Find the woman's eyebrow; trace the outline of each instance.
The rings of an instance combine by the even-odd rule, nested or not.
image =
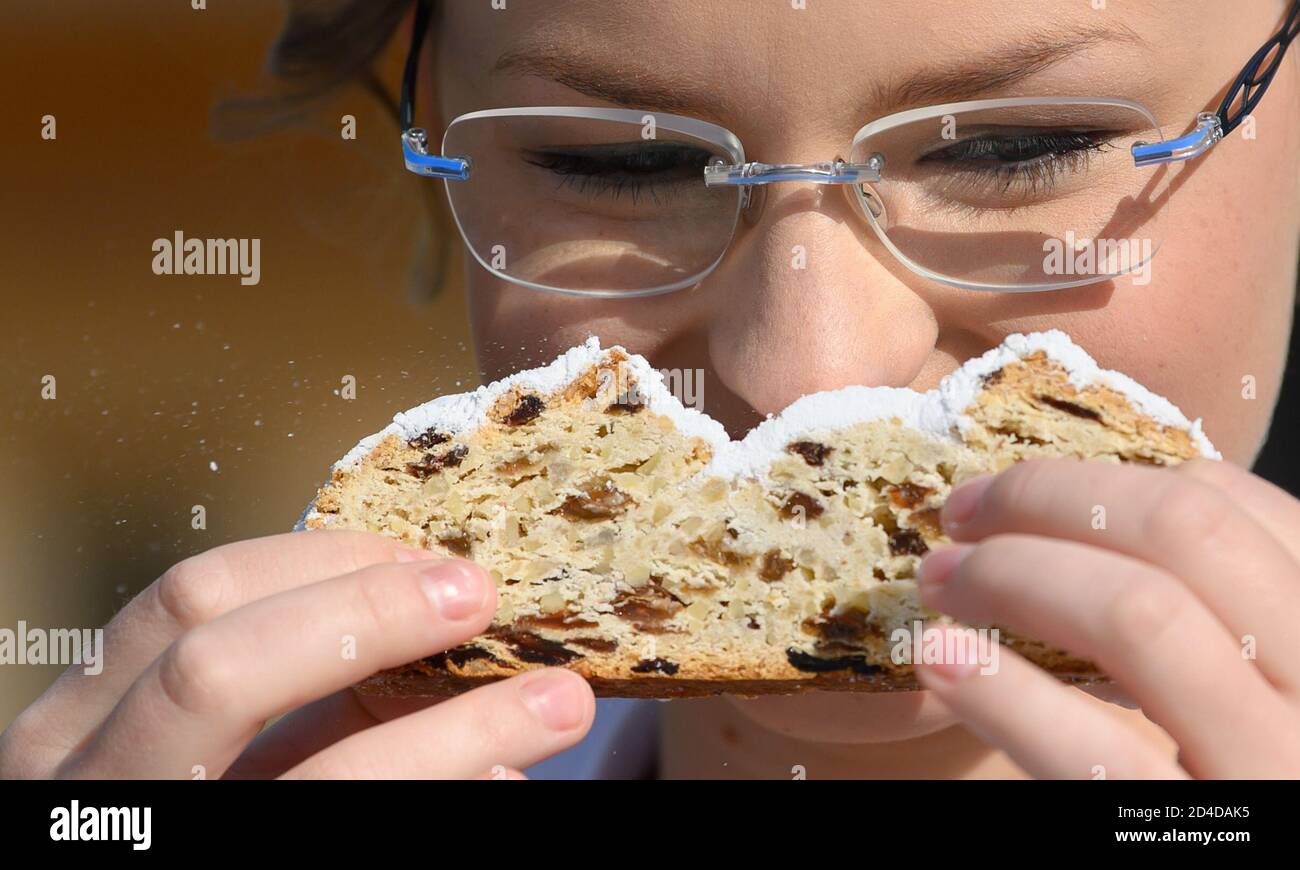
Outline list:
[[[492,73],[519,76],[535,76],[553,81],[592,98],[629,108],[689,115],[701,118],[720,118],[719,92],[716,87],[703,87],[689,79],[678,79],[649,67],[635,65],[626,59],[609,59],[583,54],[566,54],[556,45],[521,46],[502,54],[493,67]]]
[[[1107,45],[1128,45],[1144,50],[1150,50],[1149,44],[1132,29],[1122,25],[1041,32],[972,57],[964,57],[960,63],[919,69],[893,81],[879,81],[872,88],[867,112],[882,115],[906,108],[981,98],[1001,92],[1089,49]],[[948,49],[942,53],[953,55],[955,51]]]
[[[895,80],[878,80],[871,83],[860,117],[878,117],[904,108],[972,99],[1002,91],[1091,48],[1111,44],[1129,45],[1148,50],[1149,44],[1127,26],[1113,25],[1043,31],[975,55],[948,45],[934,53],[950,56],[964,55],[962,61],[917,69]],[[726,116],[726,92],[695,77],[676,75],[672,68],[658,69],[634,64],[631,60],[588,53],[567,53],[562,44],[547,42],[521,45],[502,54],[493,67],[493,74],[540,77],[568,87],[591,98],[630,108],[673,113],[718,121]]]

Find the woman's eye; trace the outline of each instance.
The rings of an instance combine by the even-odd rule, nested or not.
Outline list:
[[[992,181],[1000,185],[1004,194],[1018,184],[1022,190],[1037,191],[1047,189],[1064,173],[1082,171],[1091,157],[1105,150],[1113,135],[1105,131],[1084,131],[1053,130],[1033,133],[978,135],[923,154],[918,160],[919,164],[973,184]]]
[[[925,154],[921,161],[968,162],[977,161],[984,162],[1017,163],[1048,157],[1061,157],[1080,152],[1095,151],[1104,147],[1106,141],[1103,134],[1092,132],[1053,132],[1011,136],[981,136],[961,141],[945,148]]]
[[[609,193],[616,197],[625,193],[636,195],[647,187],[658,188],[683,182],[703,183],[703,171],[713,155],[702,149],[674,143],[650,142],[646,143],[609,144],[531,149],[524,152],[524,162],[548,171],[561,178],[561,184],[591,195]]]

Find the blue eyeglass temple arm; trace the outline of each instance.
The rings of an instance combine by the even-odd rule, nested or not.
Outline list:
[[[1132,147],[1132,156],[1137,167],[1144,167],[1182,161],[1198,157],[1209,150],[1223,138],[1224,132],[1220,117],[1213,113],[1202,113],[1198,115],[1196,128],[1191,132],[1179,138],[1152,144],[1141,142],[1135,143]]]
[[[426,131],[420,128],[409,128],[402,133],[402,143],[405,166],[411,172],[425,176],[466,182],[470,176],[470,161],[464,158],[428,154]]]
[[[1236,129],[1260,101],[1280,66],[1287,49],[1300,32],[1300,0],[1295,0],[1281,29],[1252,56],[1229,89],[1216,113],[1202,113],[1198,115],[1196,128],[1184,136],[1165,142],[1151,144],[1138,142],[1131,149],[1136,166],[1142,167],[1188,160],[1203,154]],[[1241,103],[1233,112],[1232,107],[1240,95]]]
[[[470,176],[470,163],[468,159],[429,154],[428,149],[428,138],[425,130],[413,126],[415,87],[417,81],[420,51],[429,26],[431,7],[429,0],[417,0],[411,45],[404,67],[400,96],[399,115],[404,162],[409,171],[423,176],[462,181],[468,180]]]

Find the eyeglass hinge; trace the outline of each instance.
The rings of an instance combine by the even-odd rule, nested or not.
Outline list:
[[[1222,122],[1217,114],[1207,112],[1198,114],[1196,128],[1191,132],[1181,137],[1169,141],[1150,144],[1143,142],[1136,142],[1132,147],[1132,154],[1137,168],[1188,160],[1202,155],[1223,138]]]
[[[470,175],[470,164],[469,159],[428,154],[427,132],[420,128],[412,128],[402,132],[402,141],[405,166],[410,171],[421,176],[441,178],[449,180],[466,181]]]

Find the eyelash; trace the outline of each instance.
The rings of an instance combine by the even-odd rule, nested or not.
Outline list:
[[[962,177],[955,182],[976,191],[994,181],[1002,188],[997,192],[1005,194],[1013,184],[1021,183],[1026,186],[1022,193],[1026,195],[1050,191],[1062,173],[1081,170],[1086,167],[1091,157],[1111,147],[1107,139],[1115,134],[1102,131],[1077,132],[1067,131],[1053,131],[1045,133],[1017,136],[985,136],[968,139],[922,156],[918,163],[938,162],[955,164]]]
[[[1051,131],[1044,133],[1015,136],[978,136],[920,156],[918,163],[950,164],[956,171],[950,183],[975,193],[987,193],[989,184],[996,185],[999,194],[1006,194],[1015,185],[1021,185],[1020,195],[1027,196],[1050,191],[1063,173],[1084,170],[1092,156],[1110,147],[1106,137],[1114,135],[1103,131]],[[606,195],[616,200],[629,195],[634,205],[646,194],[656,203],[672,191],[675,182],[699,180],[699,174],[712,156],[700,149],[673,143],[655,143],[647,145],[614,145],[588,149],[587,153],[541,150],[525,152],[524,162],[559,176],[560,184],[593,199]]]
[[[587,153],[556,151],[529,151],[523,161],[560,176],[560,187],[567,187],[594,198],[606,194],[616,199],[629,194],[634,204],[647,190],[655,202],[676,181],[697,181],[703,183],[703,170],[711,155],[701,149],[669,143],[656,143],[652,145],[615,146],[592,150]],[[665,175],[669,177],[646,178]]]

